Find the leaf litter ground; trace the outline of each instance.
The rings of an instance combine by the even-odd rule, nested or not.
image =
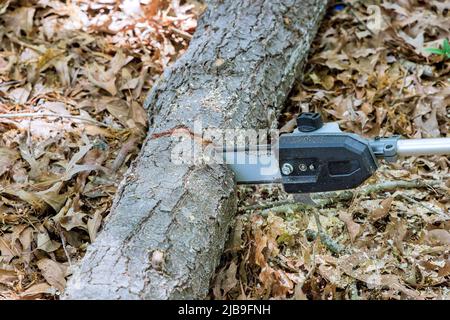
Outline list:
[[[66,1],[50,0],[28,1],[7,1],[0,1],[0,262],[0,297],[10,299],[30,299],[58,297],[64,288],[72,266],[84,253],[87,245],[93,241],[110,209],[115,192],[132,159],[136,157],[147,130],[147,114],[142,105],[146,94],[165,67],[184,51],[196,26],[196,18],[202,6],[193,1],[184,4],[178,1],[88,0]]]
[[[239,187],[240,208],[229,240],[211,287],[211,299],[449,299],[450,243],[449,158],[444,156],[409,158],[393,164],[383,164],[377,174],[362,186],[342,200],[313,209],[292,203],[292,199],[277,186]],[[428,48],[439,48],[449,36],[449,3],[442,1],[403,1],[347,1],[330,7],[315,41],[302,79],[293,90],[280,121],[281,131],[292,131],[296,114],[303,112],[320,112],[327,121],[338,121],[342,129],[369,137],[397,134],[410,138],[449,137],[450,95],[449,77],[450,65],[444,56],[430,55]],[[407,186],[420,182],[421,188],[395,188],[390,190],[381,188],[386,184]],[[317,237],[317,231],[322,231],[323,237]]]
[[[64,288],[72,266],[83,254],[88,244],[93,241],[109,212],[118,184],[138,151],[146,131],[147,117],[141,106],[146,93],[160,74],[186,47],[196,26],[196,18],[204,6],[194,1],[181,4],[177,1],[124,1],[106,0],[65,2],[53,0],[34,1],[3,1],[0,5],[0,223],[0,297],[10,299],[57,298]],[[450,248],[448,178],[450,159],[438,156],[413,158],[390,165],[384,164],[378,174],[344,200],[315,209],[284,203],[291,199],[277,186],[241,187],[239,209],[226,249],[211,285],[211,299],[438,299],[449,298]],[[442,57],[431,55],[424,48],[438,47],[449,34],[448,4],[440,1],[404,1],[347,2],[331,7],[314,44],[302,81],[296,85],[280,119],[282,130],[290,131],[295,115],[303,111],[318,111],[329,121],[338,120],[343,129],[368,136],[399,134],[412,138],[449,136],[449,63]],[[384,191],[364,192],[369,187],[386,181],[423,181],[422,187]],[[317,237],[318,225],[327,237]]]

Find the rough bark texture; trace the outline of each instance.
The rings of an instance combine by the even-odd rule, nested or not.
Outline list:
[[[169,137],[152,138],[152,134],[169,130],[179,125],[192,126],[194,120],[201,119],[203,127],[226,128],[263,128],[274,126],[277,113],[301,68],[326,6],[326,0],[236,0],[212,2],[201,18],[196,32],[186,53],[166,71],[149,95],[146,103],[154,124],[137,159],[122,182],[105,228],[88,250],[69,282],[64,297],[71,299],[189,299],[204,298],[208,291],[210,279],[219,260],[236,206],[233,175],[225,166],[219,165],[176,165],[170,161],[170,154],[175,142]]]

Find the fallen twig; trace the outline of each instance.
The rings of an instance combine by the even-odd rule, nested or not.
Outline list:
[[[43,55],[46,53],[46,49],[43,49],[36,45],[31,44],[20,39],[12,35],[8,34],[5,35],[9,38],[9,40],[19,45],[33,50]]]
[[[320,221],[320,220],[317,208],[313,210],[313,214],[316,224],[320,240],[330,251],[336,254],[338,254],[343,251],[343,248],[335,241],[324,231]]]
[[[384,182],[377,184],[369,185],[359,189],[342,191],[338,192],[330,192],[317,194],[318,199],[316,200],[314,195],[312,199],[320,203],[317,205],[328,205],[337,202],[346,200],[350,200],[356,195],[360,195],[364,196],[373,193],[383,192],[390,191],[394,191],[400,189],[411,189],[418,188],[431,187],[436,186],[442,183],[442,181],[430,180],[416,180],[408,181],[401,180],[397,181],[390,181]]]
[[[303,206],[304,205],[306,207],[304,208],[311,207],[311,206],[304,204],[296,202],[292,199],[288,199],[279,201],[271,202],[265,202],[253,205],[245,206],[240,208],[241,210],[248,211],[261,210],[269,208],[275,208],[282,211],[283,209],[282,207],[286,205],[287,206],[286,208],[293,204],[298,204]]]
[[[190,41],[192,39],[192,35],[187,32],[181,30],[174,27],[169,27],[169,29],[173,32],[177,34],[186,40]]]
[[[353,199],[356,195],[363,196],[373,193],[392,191],[400,189],[408,189],[430,187],[436,186],[442,183],[442,181],[430,180],[421,180],[405,181],[401,180],[399,181],[389,181],[363,187],[358,189],[332,192],[318,193],[311,195],[312,199],[316,202],[317,207],[321,207],[333,204],[334,203]],[[274,202],[262,203],[255,205],[241,207],[240,210],[262,210],[261,215],[266,215],[270,212],[275,213],[280,213],[288,211],[296,211],[310,209],[315,207],[310,205],[296,202],[292,199],[291,199]]]
[[[443,219],[448,219],[448,213],[443,212],[445,211],[440,211],[433,208],[414,199],[404,194],[397,194],[396,196],[400,197],[409,201],[414,204],[418,205],[422,207],[439,216],[445,218]]]
[[[8,119],[15,118],[39,118],[48,117],[63,118],[74,119],[82,121],[88,122],[104,127],[110,127],[108,125],[98,121],[82,117],[82,116],[67,115],[63,115],[48,113],[10,113],[8,114],[2,114],[1,113],[0,118],[10,118]]]
[[[67,250],[66,245],[65,237],[62,231],[60,226],[58,224],[58,229],[60,236],[63,249],[67,259],[70,267],[72,267],[72,263],[71,260],[70,255]]]
[[[326,233],[323,230],[318,232],[315,231],[308,228],[305,232],[306,237],[312,241],[316,240],[318,235],[323,245],[329,250],[333,253],[338,254],[343,252],[344,248],[340,245]]]

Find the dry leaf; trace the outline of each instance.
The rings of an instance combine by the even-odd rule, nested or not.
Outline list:
[[[435,229],[428,231],[426,235],[426,238],[429,243],[433,245],[450,245],[450,234],[447,230],[443,229]]]
[[[350,236],[351,241],[354,242],[356,238],[359,234],[361,230],[361,226],[353,221],[351,213],[341,212],[339,215],[339,219],[343,221],[345,223]]]
[[[18,275],[16,272],[17,271],[10,270],[0,269],[0,284],[11,286],[13,285],[13,283],[19,280]]]
[[[35,299],[41,297],[42,294],[46,294],[55,295],[56,293],[55,291],[49,284],[45,283],[38,283],[40,284],[35,284],[30,287],[23,292],[20,293],[20,296],[24,298],[29,298]]]
[[[52,252],[58,249],[61,245],[61,244],[53,240],[51,240],[46,230],[42,227],[40,231],[37,235],[37,248],[46,252]]]
[[[0,251],[1,255],[0,258],[0,262],[8,264],[14,257],[18,255],[15,251],[13,247],[11,245],[11,235],[9,234],[5,234],[2,236],[0,236]]]
[[[11,169],[15,162],[19,157],[19,155],[17,151],[6,148],[0,147],[0,176],[4,175],[3,174]]]
[[[367,28],[371,30],[373,33],[377,34],[386,29],[387,25],[382,15],[380,7],[375,5],[368,5],[367,7],[367,11],[370,15],[367,22],[366,23]]]
[[[106,99],[102,102],[104,102],[109,113],[110,113],[125,126],[127,123],[129,112],[130,112],[129,107],[127,103],[120,99],[110,98],[111,99]]]
[[[236,273],[237,271],[237,265],[232,261],[228,268],[225,272],[225,276],[222,282],[222,286],[223,294],[225,295],[232,289],[237,285]]]
[[[96,64],[93,64],[87,71],[87,76],[90,82],[99,87],[107,91],[113,96],[117,95],[117,90],[115,82],[117,81],[115,75],[105,71],[100,67]]]
[[[21,87],[19,88],[14,89],[9,93],[9,97],[14,101],[19,104],[24,104],[27,102],[31,92],[31,88],[29,87]]]
[[[84,217],[87,215],[80,212],[74,212],[72,208],[71,208],[67,214],[61,217],[58,221],[62,227],[68,231],[72,230],[74,228],[78,228],[87,229],[87,225],[85,221],[84,223]]]
[[[387,216],[391,207],[392,201],[395,199],[392,197],[390,197],[384,200],[380,203],[380,207],[376,209],[370,214],[369,219],[371,222],[375,222]]]
[[[32,7],[19,7],[10,13],[4,14],[3,19],[5,19],[5,24],[7,28],[12,30],[16,36],[20,36],[20,32],[23,31],[27,34],[31,33],[33,26],[33,19],[36,9]]]
[[[449,275],[450,275],[450,259],[447,259],[444,266],[443,267],[439,269],[438,274],[439,277],[445,277]]]
[[[42,274],[47,282],[52,286],[61,292],[63,292],[66,285],[65,274],[63,269],[60,264],[48,258],[45,258],[38,261],[37,264],[38,268],[41,270]]]
[[[92,243],[95,239],[97,235],[97,233],[101,225],[102,219],[102,214],[105,210],[96,210],[93,216],[87,222],[87,227],[89,235],[91,241]]]

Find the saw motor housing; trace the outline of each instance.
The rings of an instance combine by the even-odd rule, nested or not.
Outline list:
[[[297,120],[297,129],[292,133],[284,134],[279,137],[279,163],[283,187],[287,193],[305,193],[329,191],[349,189],[357,187],[374,174],[378,167],[377,159],[373,152],[368,140],[351,133],[342,132],[337,123],[329,123],[323,124],[318,113],[303,113]]]

